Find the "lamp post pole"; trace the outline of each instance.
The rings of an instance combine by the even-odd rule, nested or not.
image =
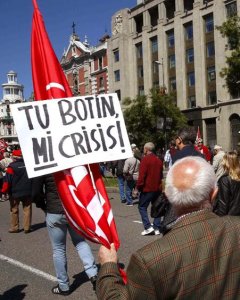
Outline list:
[[[164,94],[165,92],[165,85],[164,70],[164,63],[163,58],[161,58],[161,62],[159,61],[155,61],[155,62],[159,67],[161,64],[162,68],[162,82]]]
[[[165,95],[165,86],[164,69],[164,61],[162,56],[161,61],[162,62],[158,61],[155,61],[155,62],[159,67],[161,64],[162,70],[162,88],[160,88],[160,93],[163,95]],[[167,138],[166,121],[166,116],[165,105],[164,107],[164,111],[163,109],[164,116],[163,127],[164,140],[164,144],[165,152],[167,149]],[[164,104],[166,105],[166,101]]]

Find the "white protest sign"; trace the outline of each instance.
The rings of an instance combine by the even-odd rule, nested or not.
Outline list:
[[[93,163],[116,160],[131,157],[132,153],[120,105],[117,94],[101,94],[97,96],[92,95],[32,102],[12,104],[11,110],[14,120],[28,175],[30,178],[70,168],[75,166]]]

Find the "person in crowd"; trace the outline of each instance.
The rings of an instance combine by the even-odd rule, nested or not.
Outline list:
[[[141,152],[137,146],[136,144],[131,144],[131,146],[133,153],[134,157],[138,159],[140,162],[142,157],[142,156]]]
[[[6,176],[1,192],[4,193],[9,193],[10,207],[10,226],[9,233],[19,233],[19,205],[21,201],[23,208],[23,223],[24,233],[31,233],[32,206],[31,191],[31,186],[32,180],[28,178],[28,177],[24,161],[22,155],[21,149],[17,149],[12,151],[12,156],[14,160],[7,168],[6,172]]]
[[[46,223],[53,251],[53,260],[58,283],[58,285],[52,288],[52,293],[65,296],[70,294],[72,290],[70,286],[69,278],[67,272],[66,240],[67,232],[69,232],[73,243],[83,264],[86,273],[95,289],[98,270],[90,247],[83,237],[76,232],[69,224],[65,215],[64,210],[59,197],[53,176],[50,174],[34,178],[33,177],[32,188],[32,197],[37,206],[45,210],[46,212]]]
[[[3,176],[3,181],[5,180],[6,176],[6,171],[8,166],[12,161],[13,163],[13,159],[10,157],[10,153],[8,152],[4,152],[3,155],[4,158],[0,161],[0,168],[2,172]],[[0,200],[1,201],[3,202],[9,199],[9,195],[7,194],[2,194],[2,198]],[[1,186],[2,188],[2,185]]]
[[[111,167],[113,176],[116,174],[118,182],[119,191],[120,195],[121,203],[126,203],[126,198],[125,185],[126,183],[125,178],[123,172],[124,165],[125,161],[125,159],[120,159],[122,160],[119,160],[112,162],[112,166]]]
[[[166,194],[178,217],[174,226],[165,236],[148,244],[134,253],[131,258],[127,270],[128,283],[125,285],[121,277],[117,264],[118,260],[116,251],[112,243],[110,250],[101,245],[98,253],[99,261],[101,265],[97,281],[97,297],[102,300],[109,299],[147,299],[151,300],[170,299],[225,299],[232,300],[240,298],[240,278],[239,274],[240,264],[239,256],[240,246],[240,218],[227,216],[220,218],[211,211],[211,204],[217,192],[215,174],[213,168],[205,159],[198,157],[186,157],[176,162],[169,171],[166,178]]]
[[[179,129],[176,136],[175,141],[176,146],[179,151],[176,152],[172,159],[172,163],[174,164],[177,160],[188,156],[198,156],[203,157],[203,156],[200,152],[196,150],[194,146],[196,137],[196,132],[194,128],[192,127],[184,127],[180,129]]]
[[[214,153],[213,162],[212,164],[218,181],[222,175],[224,175],[225,172],[222,164],[225,153],[220,145],[215,145],[214,148]]]
[[[211,160],[211,152],[207,146],[203,144],[203,140],[200,138],[196,140],[196,150],[198,151],[205,156],[205,158],[210,164]]]
[[[171,141],[169,144],[169,148],[166,152],[164,156],[164,160],[165,166],[166,168],[170,168],[172,165],[172,161],[174,154],[175,156],[176,150],[176,146],[174,141]]]
[[[149,142],[144,145],[144,156],[140,162],[139,175],[137,183],[137,188],[140,192],[139,202],[138,206],[139,212],[141,216],[144,228],[144,231],[140,234],[144,236],[151,234],[160,235],[160,218],[154,218],[153,225],[150,223],[147,210],[150,203],[152,203],[156,200],[160,193],[162,188],[161,184],[163,176],[163,164],[161,160],[153,153],[155,146],[152,142]]]
[[[133,206],[133,202],[132,193],[133,189],[135,188],[136,182],[138,179],[139,171],[139,167],[140,163],[139,159],[138,159],[133,156],[134,157],[131,157],[125,160],[123,171],[124,176],[126,181],[126,205],[129,206]],[[134,155],[134,149],[133,151],[133,155]]]
[[[240,216],[240,165],[238,155],[234,150],[225,154],[223,158],[222,164],[225,174],[219,179],[218,184],[218,192],[216,200],[214,204],[213,210],[217,215],[222,216],[227,215]]]
[[[172,160],[173,164],[180,159],[190,156],[198,156],[204,158],[204,155],[197,151],[194,146],[196,137],[196,132],[194,128],[192,127],[183,127],[178,130],[175,140],[176,146],[178,150],[175,155],[174,155]],[[176,220],[176,216],[175,213],[171,204],[169,202],[168,208],[164,217],[163,223],[162,226],[162,231],[164,235],[171,227],[174,223],[172,223]]]

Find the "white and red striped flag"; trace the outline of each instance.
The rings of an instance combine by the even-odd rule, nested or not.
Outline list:
[[[112,242],[118,250],[120,244],[112,211],[109,199],[100,173],[98,163],[86,166],[81,166],[55,173],[54,175],[60,197],[70,224],[82,235],[90,240],[104,245],[109,248]],[[43,19],[37,4],[37,0],[33,0],[34,9],[32,26],[31,53],[32,73],[34,89],[34,95],[36,100],[44,100],[58,98],[72,97],[72,93],[61,67],[52,47],[45,28]]]

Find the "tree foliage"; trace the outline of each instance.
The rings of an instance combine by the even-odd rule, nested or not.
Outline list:
[[[134,99],[125,99],[124,104],[127,107],[124,111],[124,116],[128,133],[131,143],[136,143],[139,147],[143,146],[146,142],[151,141],[156,145],[156,147],[161,149],[165,147],[165,143],[168,143],[175,133],[178,128],[186,125],[186,119],[174,102],[174,95],[165,94],[161,94],[158,89],[152,89],[149,96],[138,96]],[[158,128],[162,120],[163,126],[162,128]]]
[[[236,16],[232,16],[234,17],[229,18],[220,26],[215,27],[220,31],[222,36],[227,38],[228,42],[228,46],[231,51],[231,55],[226,57],[226,64],[228,65],[221,70],[220,74],[226,81],[226,85],[230,94],[234,97],[240,97],[240,17]]]

